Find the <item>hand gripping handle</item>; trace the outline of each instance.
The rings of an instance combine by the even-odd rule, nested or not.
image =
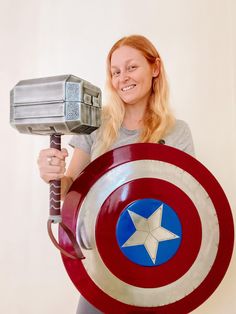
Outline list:
[[[62,222],[61,213],[61,180],[51,180],[50,183],[50,214],[47,225],[48,232],[49,236],[53,243],[60,251],[64,255],[73,259],[83,259],[85,258],[76,240],[72,231]],[[59,223],[62,228],[67,235],[70,240],[75,252],[75,256],[69,253],[63,249],[55,238],[52,231],[52,223]],[[60,150],[61,150],[61,134],[51,134],[50,137],[50,148],[54,148]]]

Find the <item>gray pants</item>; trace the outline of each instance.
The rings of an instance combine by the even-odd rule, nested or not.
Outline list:
[[[82,297],[84,296],[80,296],[80,298],[76,313],[77,314],[102,314],[102,312],[100,311],[91,304],[84,298]]]

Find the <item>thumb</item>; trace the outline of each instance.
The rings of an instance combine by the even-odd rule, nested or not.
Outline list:
[[[63,148],[61,149],[61,153],[62,153],[64,157],[68,157],[68,153],[67,149]]]

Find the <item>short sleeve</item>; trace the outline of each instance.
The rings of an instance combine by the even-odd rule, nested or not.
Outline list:
[[[180,120],[176,120],[176,123],[172,131],[165,139],[166,144],[181,150],[193,156],[195,156],[194,146],[191,131],[188,125],[185,121]]]
[[[91,155],[91,151],[96,135],[96,131],[95,131],[90,134],[80,134],[72,136],[71,140],[69,141],[69,145],[73,147],[74,148],[79,148],[81,149],[88,154]]]

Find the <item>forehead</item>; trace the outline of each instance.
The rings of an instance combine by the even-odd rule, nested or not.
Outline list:
[[[134,48],[127,46],[123,46],[118,48],[112,53],[111,58],[111,66],[118,66],[124,63],[126,63],[133,60],[136,61],[143,61],[145,62],[146,60],[142,53],[138,50]]]

